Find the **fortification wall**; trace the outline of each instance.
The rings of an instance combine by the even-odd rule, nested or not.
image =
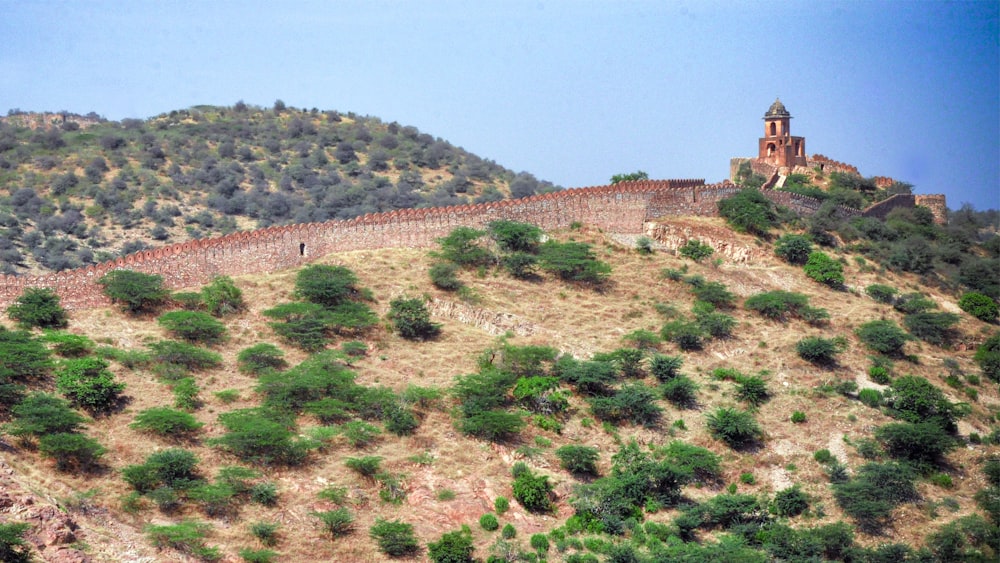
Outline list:
[[[915,195],[915,204],[929,208],[932,212],[936,223],[940,225],[946,225],[948,220],[945,194],[928,194],[926,195]]]
[[[810,168],[818,166],[826,173],[835,172],[849,173],[853,174],[860,175],[859,171],[855,166],[834,160],[820,154],[815,154],[807,160],[807,164]]]
[[[761,192],[770,200],[777,205],[783,206],[803,215],[812,215],[818,211],[823,202],[818,199],[790,192],[770,190],[766,190]],[[841,218],[848,218],[862,215],[862,211],[854,208],[843,206],[837,206],[836,215]]]
[[[238,275],[279,270],[298,266],[334,252],[395,247],[428,247],[458,226],[482,227],[492,221],[503,219],[531,223],[547,230],[564,228],[575,222],[590,224],[611,232],[630,234],[641,233],[653,196],[689,190],[705,183],[702,179],[629,182],[608,186],[573,189],[521,199],[484,204],[422,209],[411,209],[368,215],[349,220],[274,227],[185,243],[140,252],[101,264],[39,277],[0,276],[0,308],[9,305],[28,287],[50,287],[58,293],[67,309],[87,308],[109,304],[96,281],[112,269],[126,269],[163,276],[166,288],[177,289],[202,285],[218,275]]]

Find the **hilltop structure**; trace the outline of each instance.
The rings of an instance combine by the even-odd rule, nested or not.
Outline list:
[[[807,166],[807,160],[805,150],[805,137],[790,136],[790,121],[792,117],[780,100],[776,99],[764,115],[765,135],[759,139],[759,153],[758,158],[775,166],[782,167]]]

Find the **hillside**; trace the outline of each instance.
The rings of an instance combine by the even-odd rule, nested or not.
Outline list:
[[[389,389],[370,393],[415,414],[419,424],[411,434],[395,435],[387,413],[359,415],[347,401],[325,423],[305,409],[283,425],[323,443],[298,464],[248,462],[212,442],[228,434],[224,414],[272,401],[282,378],[241,372],[240,352],[260,343],[273,343],[284,353],[286,380],[318,357],[274,333],[272,308],[295,300],[302,269],[235,277],[247,309],[221,318],[228,338],[207,348],[220,355],[219,365],[191,373],[198,397],[188,409],[203,426],[186,437],[160,437],[130,427],[140,412],[177,402],[181,378],[159,365],[138,359],[155,343],[172,338],[157,316],[191,300],[183,297],[154,313],[130,315],[113,308],[72,311],[67,331],[95,342],[124,388],[125,403],[89,421],[82,432],[107,448],[97,467],[60,470],[28,440],[4,434],[4,519],[30,523],[28,538],[46,546],[42,560],[144,561],[193,560],[191,549],[156,548],[148,528],[193,520],[207,525],[203,542],[219,549],[201,558],[237,561],[240,548],[266,548],[251,533],[251,523],[277,523],[275,561],[386,561],[369,531],[378,519],[411,523],[420,548],[411,560],[428,560],[427,544],[468,525],[477,558],[537,560],[535,534],[545,534],[547,561],[642,560],[804,560],[807,552],[821,558],[872,560],[883,543],[933,549],[932,560],[953,560],[943,546],[950,542],[969,559],[995,557],[998,532],[974,497],[989,486],[982,469],[1000,453],[1000,392],[973,359],[975,349],[997,329],[960,311],[954,290],[908,272],[887,270],[841,247],[833,252],[846,277],[843,289],[822,285],[774,255],[774,240],[734,232],[720,218],[693,217],[646,224],[647,241],[608,234],[587,225],[547,234],[553,241],[588,243],[596,258],[611,266],[606,284],[562,281],[547,271],[517,279],[491,261],[457,270],[462,289],[447,292],[431,283],[429,272],[441,259],[419,249],[364,250],[326,255],[315,263],[347,267],[374,299],[365,302],[380,319],[368,329],[334,331],[326,350],[361,340],[367,352],[334,360],[326,376],[353,372],[357,386]],[[872,364],[890,367],[889,381],[924,378],[944,396],[935,408],[956,404],[956,429],[947,439],[954,447],[910,477],[916,490],[874,529],[845,511],[829,475],[837,465],[815,455],[823,450],[845,466],[853,484],[871,460],[892,468],[900,457],[876,429],[900,422],[899,390],[871,380]],[[272,507],[240,499],[222,509],[180,487],[136,494],[121,472],[173,447],[196,455],[196,478],[211,483],[225,466],[240,465],[261,470],[248,484],[273,483],[278,495]],[[520,415],[527,426],[495,441],[468,435],[458,378],[483,382],[535,354],[545,357],[545,347],[588,363],[542,361],[515,379],[554,377],[540,411],[509,389],[494,398],[505,412]],[[910,339],[899,357],[871,352],[857,335],[857,328],[876,319],[906,325],[905,313],[869,297],[865,290],[874,283],[925,296],[937,310],[957,314],[957,323],[942,345]],[[628,507],[629,519],[614,521],[613,483],[654,466],[681,479],[663,498]],[[423,296],[441,334],[424,342],[402,339],[387,316],[394,298]],[[769,320],[746,307],[746,298],[775,289],[798,293],[830,318]],[[708,422],[721,406],[751,413],[763,433],[743,446],[731,447],[710,432]],[[512,471],[520,461],[552,483],[553,509],[536,513],[515,500]],[[731,316],[730,336],[704,339],[702,349],[680,349],[676,336],[699,313]],[[565,471],[555,451],[569,444],[597,449],[596,476]],[[833,363],[808,363],[796,350],[805,337],[845,339]],[[717,456],[718,468],[687,476],[669,447],[674,440],[701,449],[690,456],[702,460]],[[733,294],[712,312],[697,304],[693,290],[715,281]],[[353,530],[333,537],[316,515],[343,507],[354,517]],[[498,520],[517,529],[513,539],[479,525],[501,495],[511,503]],[[682,376],[694,383],[692,401],[667,400],[664,388]],[[344,465],[365,456],[381,456],[380,473],[365,477]],[[606,355],[642,343],[644,358],[629,374],[620,371],[627,355]],[[624,389],[655,394],[628,408],[606,407]],[[657,380],[653,361],[680,357],[679,374]],[[692,239],[715,249],[700,262],[681,256]],[[740,394],[755,377],[767,390],[755,408]],[[26,380],[30,389],[55,391],[52,370]],[[807,500],[804,513],[771,503],[775,498]],[[365,423],[380,431],[368,444],[353,444]],[[586,388],[586,381],[612,365],[614,379]],[[51,510],[43,520],[35,516],[55,504],[71,521]],[[656,337],[666,325],[675,337],[667,342]],[[581,498],[607,501],[586,511]],[[481,248],[497,253],[496,244],[480,240]],[[73,536],[51,532],[77,527]]]
[[[13,113],[0,120],[0,273],[36,274],[90,265],[143,249],[268,226],[352,218],[364,214],[397,209],[495,201],[509,197],[522,197],[556,189],[524,172],[514,172],[410,126],[354,114],[291,108],[278,101],[270,110],[238,103],[231,107],[199,106],[140,120],[105,121],[95,116]]]

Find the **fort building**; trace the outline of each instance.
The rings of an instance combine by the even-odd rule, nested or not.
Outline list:
[[[780,100],[776,99],[764,116],[764,137],[759,139],[759,151],[758,158],[774,166],[792,168],[796,166],[807,166],[805,143],[805,137],[790,136],[790,121],[792,117]]]

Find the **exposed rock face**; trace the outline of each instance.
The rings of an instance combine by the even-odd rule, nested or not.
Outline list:
[[[9,467],[2,465],[4,475],[0,482],[0,521],[28,523],[30,527],[24,536],[25,540],[36,549],[41,560],[50,562],[69,563],[87,563],[92,561],[91,557],[79,550],[70,547],[78,538],[79,526],[70,516],[62,512],[55,506],[38,502],[32,494],[16,494],[17,486],[8,479]]]
[[[649,222],[645,224],[645,235],[660,244],[664,249],[674,251],[685,245],[690,240],[697,240],[712,247],[719,255],[723,256],[729,261],[737,263],[747,263],[757,261],[766,257],[768,253],[763,248],[744,245],[733,241],[731,232],[723,228],[714,228],[706,226],[693,227],[689,225],[678,226],[667,223]]]

